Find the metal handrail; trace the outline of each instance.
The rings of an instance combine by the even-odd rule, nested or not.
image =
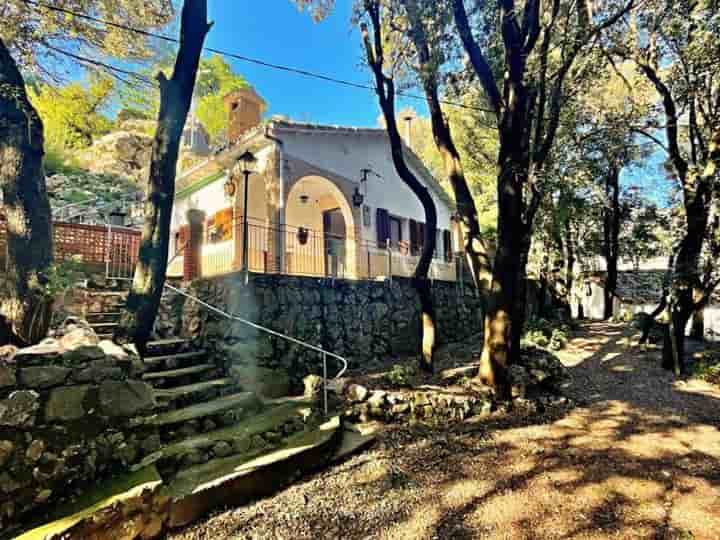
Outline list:
[[[346,359],[336,354],[292,337],[270,329],[247,320],[241,317],[226,312],[178,288],[171,285],[166,282],[165,287],[174,292],[196,302],[211,311],[228,319],[240,322],[255,329],[280,338],[314,351],[322,355],[323,359],[323,389],[324,411],[326,416],[328,413],[328,400],[327,395],[328,391],[327,380],[327,357],[329,356],[338,360],[342,363],[343,367],[333,379],[337,380],[348,370],[348,363]]]

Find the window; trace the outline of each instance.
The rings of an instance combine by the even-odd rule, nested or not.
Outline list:
[[[402,232],[402,219],[392,216],[389,217],[390,233],[390,242],[392,248],[399,249],[401,243],[403,239]]]

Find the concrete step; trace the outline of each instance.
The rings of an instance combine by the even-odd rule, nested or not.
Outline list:
[[[253,435],[258,435],[274,429],[292,420],[301,416],[304,406],[297,404],[284,404],[243,420],[234,425],[191,437],[166,446],[160,450],[148,455],[138,464],[134,466],[132,470],[138,470],[160,461],[178,460],[189,453],[207,450],[220,442],[235,443],[235,447],[242,447],[242,444],[237,444],[238,441],[246,441],[248,452],[251,446],[250,440]]]
[[[33,525],[25,533],[18,536],[12,536],[18,540],[43,540],[51,538],[61,538],[78,539],[87,537],[82,530],[76,530],[84,523],[92,522],[92,516],[100,514],[107,511],[109,507],[118,505],[141,506],[150,493],[159,490],[162,484],[162,479],[154,466],[150,466],[133,472],[120,474],[112,478],[89,484],[88,489],[82,496],[70,503],[62,504],[53,509],[50,516],[38,520],[44,525]],[[120,537],[120,531],[116,531],[119,535],[109,534],[108,538],[115,538]]]
[[[169,526],[173,528],[188,524],[217,507],[238,506],[271,494],[292,482],[299,475],[319,469],[331,459],[341,440],[343,432],[341,418],[336,416],[325,423],[318,430],[300,432],[283,440],[280,446],[273,451],[255,457],[251,454],[215,459],[203,464],[184,469],[162,489],[161,493],[171,498]]]
[[[155,356],[146,356],[144,359],[144,363],[152,368],[157,368],[160,370],[167,368],[172,369],[176,369],[181,365],[188,363],[187,361],[199,359],[204,360],[208,352],[204,350],[197,350],[188,352],[168,354]]]
[[[141,425],[161,427],[171,425],[221,414],[226,411],[233,409],[257,410],[262,406],[256,395],[251,392],[242,392],[218,398],[204,403],[195,404],[191,406],[146,417],[135,419],[130,422],[131,426],[137,426]]]
[[[160,380],[173,379],[185,377],[203,373],[217,368],[216,364],[198,364],[183,368],[159,371],[147,372],[143,374],[142,379],[150,382]]]
[[[232,387],[234,383],[233,379],[228,377],[199,382],[187,385],[179,386],[173,388],[161,389],[159,388],[154,390],[155,399],[162,404],[168,404],[174,402],[191,400],[199,395],[212,390],[216,390],[224,388]]]

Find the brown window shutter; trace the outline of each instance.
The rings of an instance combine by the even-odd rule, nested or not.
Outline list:
[[[376,221],[377,241],[378,247],[382,248],[387,247],[387,240],[390,235],[390,231],[389,214],[387,210],[382,208],[377,208],[376,213]]]

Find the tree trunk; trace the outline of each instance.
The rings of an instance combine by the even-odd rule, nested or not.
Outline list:
[[[614,298],[616,294],[618,273],[619,237],[620,221],[619,182],[620,168],[611,164],[606,181],[605,191],[607,200],[603,212],[603,255],[606,261],[606,280],[604,290],[604,320],[610,319],[614,314]]]
[[[211,26],[207,22],[207,0],[185,0],[182,10],[180,45],[172,76],[169,80],[161,74],[158,78],[161,96],[157,127],[153,143],[152,156],[146,194],[145,217],[138,260],[131,291],[114,339],[119,342],[134,342],[142,355],[150,337],[158,310],[165,281],[169,244],[170,226],[174,197],[176,171],[180,142],[192,98],[200,58],[205,37]]]
[[[704,308],[701,307],[693,313],[693,319],[691,327],[691,331],[690,335],[694,340],[704,341],[705,336],[704,313]]]
[[[28,99],[23,78],[3,41],[0,38],[0,185],[6,221],[7,247],[7,270],[0,285],[0,327],[4,327],[0,332],[4,339],[19,345],[32,345],[45,337],[50,323],[51,301],[43,291],[47,278],[45,273],[52,261],[52,233],[51,214],[42,161],[44,151],[43,124]]]
[[[575,250],[575,242],[572,233],[571,223],[568,217],[564,224],[564,239],[563,244],[565,252],[565,274],[564,281],[565,291],[563,297],[562,308],[565,312],[565,316],[569,321],[572,312],[570,304],[572,297],[572,289],[574,285],[574,276],[576,259]]]
[[[375,77],[376,91],[385,122],[394,166],[398,175],[420,201],[425,214],[425,235],[423,249],[413,277],[413,283],[421,302],[422,340],[422,350],[420,368],[425,371],[432,372],[434,368],[434,355],[436,343],[436,320],[430,284],[427,277],[430,265],[436,248],[437,228],[437,212],[434,201],[427,187],[422,184],[407,166],[404,155],[402,139],[398,130],[395,109],[395,89],[394,80],[383,73],[383,61],[384,55],[379,3],[370,0],[366,0],[365,6],[372,23],[374,40],[372,44],[366,26],[362,27],[364,45],[367,59]]]
[[[662,368],[673,371],[676,377],[686,373],[685,352],[685,330],[692,314],[686,310],[678,309],[679,305],[671,304],[669,308],[671,315],[669,322],[665,330],[662,355]]]

